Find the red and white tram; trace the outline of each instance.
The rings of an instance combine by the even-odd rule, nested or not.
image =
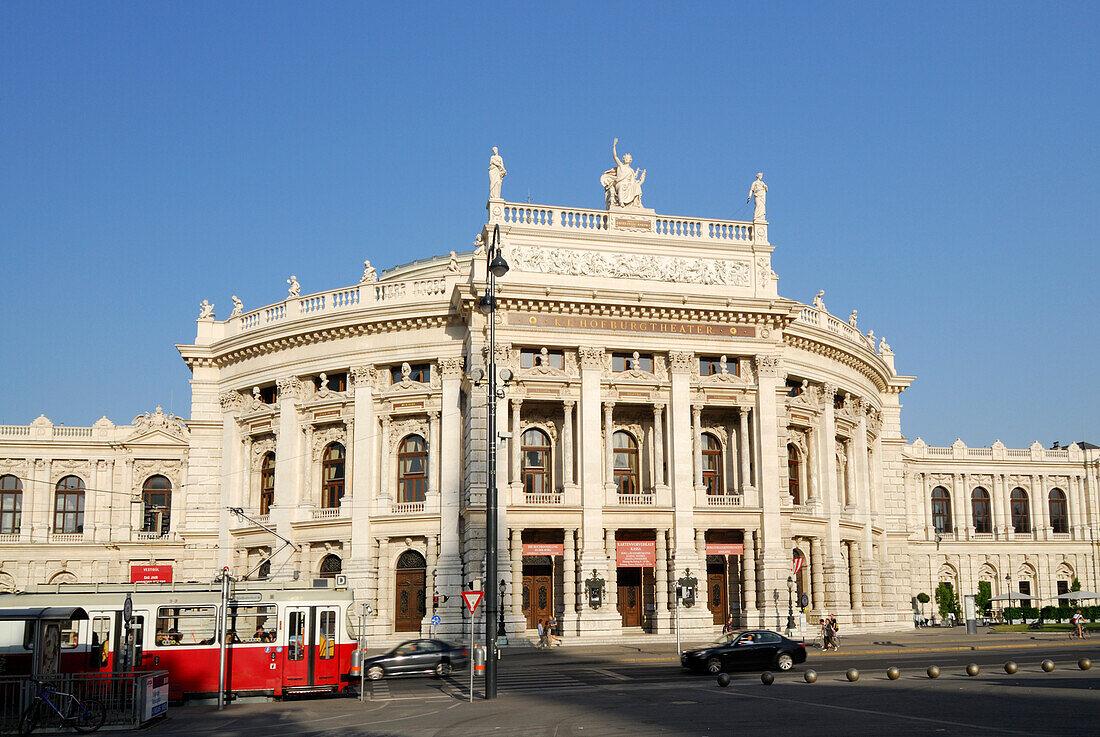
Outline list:
[[[64,673],[122,670],[168,670],[170,699],[217,694],[220,644],[218,633],[221,599],[220,585],[188,583],[144,583],[140,584],[46,584],[16,594],[0,594],[0,609],[46,606],[78,606],[88,611],[88,620],[71,622],[62,632],[61,669]],[[341,691],[346,688],[356,643],[351,631],[354,616],[352,593],[294,583],[237,582],[227,610],[226,690],[241,695],[283,695],[297,693]],[[21,628],[0,630],[0,673],[14,674],[30,672],[30,646]],[[122,614],[127,594],[131,595],[135,635],[131,667]]]

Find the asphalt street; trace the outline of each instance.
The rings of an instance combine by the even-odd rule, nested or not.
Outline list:
[[[1100,729],[1100,643],[1074,646],[1046,642],[1023,647],[902,653],[810,653],[808,662],[776,677],[774,685],[763,686],[757,672],[734,674],[730,687],[720,688],[713,677],[689,674],[670,659],[656,662],[595,662],[583,652],[531,651],[507,657],[500,666],[500,697],[491,703],[481,699],[481,680],[475,680],[475,701],[468,702],[468,672],[445,678],[394,678],[368,684],[365,702],[350,697],[301,699],[271,703],[234,703],[221,713],[208,706],[172,708],[169,719],[147,730],[152,734],[185,737],[265,737],[269,735],[366,735],[382,737],[444,735],[514,735],[518,737],[693,735],[773,733],[828,737],[832,735],[1097,735]],[[1080,671],[1075,662],[1083,655],[1099,662],[1091,671]],[[1002,664],[1011,658],[1020,665],[1017,675],[1005,675]],[[964,667],[972,661],[983,667],[978,677],[966,677]],[[893,664],[902,669],[902,678],[891,682],[884,673]],[[820,674],[817,684],[806,684],[802,676],[808,667]],[[849,683],[843,673],[853,666],[861,671],[859,682]],[[931,663],[941,666],[941,676],[933,681],[924,672]],[[1039,666],[1044,657],[1056,661],[1054,673],[1044,673]]]

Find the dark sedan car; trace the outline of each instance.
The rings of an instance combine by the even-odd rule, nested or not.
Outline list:
[[[429,673],[442,677],[467,666],[468,650],[440,640],[430,639],[419,639],[404,642],[389,652],[364,659],[362,666],[368,679],[377,680],[387,676],[422,674]]]
[[[806,649],[804,644],[789,639],[777,633],[766,630],[753,630],[723,635],[712,643],[704,647],[682,651],[681,664],[690,670],[715,674],[723,671],[741,669],[763,669],[775,668],[782,671],[788,670],[794,665],[806,661]]]

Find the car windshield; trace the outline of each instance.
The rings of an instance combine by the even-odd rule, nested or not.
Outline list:
[[[714,645],[725,645],[731,642],[743,633],[735,631],[736,632],[726,633],[721,635],[710,644]]]

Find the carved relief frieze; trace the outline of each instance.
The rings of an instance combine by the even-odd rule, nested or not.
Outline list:
[[[836,418],[843,419],[855,424],[859,422],[862,411],[862,399],[846,393],[842,402],[836,410]]]
[[[698,372],[698,364],[694,352],[684,351],[670,351],[668,354],[669,365],[672,373],[691,373],[693,370]]]
[[[795,446],[801,452],[803,460],[808,457],[809,440],[806,432],[797,430],[788,430],[787,437],[787,443]]]
[[[276,439],[272,436],[268,436],[254,441],[252,445],[252,451],[251,466],[252,470],[260,470],[263,458],[267,453],[276,451]]]
[[[134,491],[140,491],[148,478],[155,475],[162,475],[169,479],[174,489],[178,489],[181,485],[183,465],[183,460],[168,460],[140,459],[134,461],[133,467]]]
[[[134,436],[158,430],[185,440],[189,435],[189,431],[181,419],[172,414],[165,414],[159,405],[152,414],[148,412],[135,417],[131,423],[135,428]]]
[[[4,458],[0,458],[0,475],[7,474],[11,474],[25,479],[30,477],[30,466],[29,462],[23,459]]]
[[[782,361],[780,356],[763,354],[755,356],[754,360],[757,372],[760,377],[777,377],[781,375],[782,367]]]
[[[603,369],[605,353],[604,349],[599,347],[583,346],[578,348],[577,355],[581,370],[596,369]]]
[[[221,407],[224,412],[240,412],[244,405],[244,397],[236,390],[223,392],[219,394],[219,402]]]
[[[348,375],[352,388],[362,386],[373,387],[377,371],[373,365],[362,365],[353,367],[349,370]]]
[[[50,467],[51,473],[51,481],[52,485],[56,485],[56,483],[66,476],[73,475],[80,477],[88,485],[91,479],[91,475],[92,467],[90,461],[86,460],[63,459],[61,460],[53,460]]]
[[[395,417],[390,424],[388,453],[395,454],[402,439],[410,435],[418,435],[424,439],[426,443],[430,442],[429,425],[425,417],[404,417],[399,419]]]
[[[537,246],[517,246],[511,249],[510,259],[514,268],[520,271],[591,277],[636,279],[695,284],[749,287],[751,282],[750,260],[729,260],[633,254],[611,254],[562,248],[548,248]]]
[[[279,399],[298,399],[302,398],[303,392],[303,383],[298,377],[294,376],[280,377],[276,381]]]
[[[439,372],[443,378],[460,378],[463,373],[465,362],[464,358],[459,357],[457,358],[441,358],[438,362]]]
[[[539,411],[534,412],[524,412],[521,422],[521,427],[525,430],[533,428],[537,428],[543,431],[550,437],[552,442],[556,442],[558,437],[558,422],[557,418],[547,412]]]
[[[801,408],[816,414],[821,411],[823,407],[821,390],[817,387],[810,384],[808,380],[803,380],[796,396],[788,398],[787,402],[788,408]]]

